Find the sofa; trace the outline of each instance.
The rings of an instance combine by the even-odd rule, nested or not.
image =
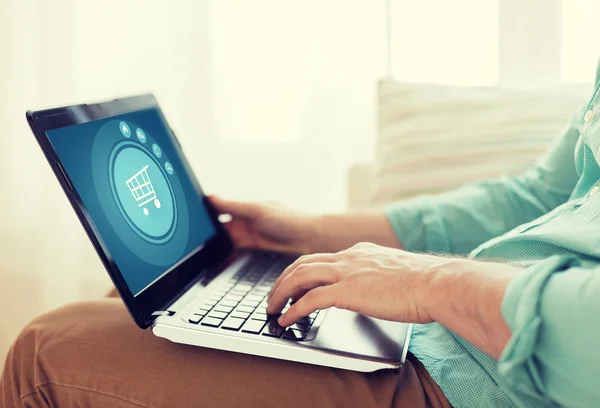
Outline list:
[[[377,88],[378,107],[376,153],[372,162],[355,164],[348,172],[348,206],[352,209],[383,206],[390,202],[422,194],[434,194],[453,189],[461,185],[504,175],[518,174],[535,162],[592,92],[592,84],[562,85],[540,89],[518,89],[506,87],[467,87],[431,84],[409,84],[386,79],[379,81]]]

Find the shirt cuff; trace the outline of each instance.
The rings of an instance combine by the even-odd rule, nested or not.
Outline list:
[[[424,251],[445,253],[450,252],[450,245],[448,241],[448,236],[438,210],[436,208],[433,200],[427,196],[420,196],[408,200],[404,200],[390,205],[386,207],[386,214],[393,230],[405,250],[413,252],[422,252]]]
[[[552,275],[580,265],[580,261],[576,257],[568,256],[554,256],[539,262],[529,267],[510,282],[503,299],[501,309],[503,317],[512,331],[512,336],[499,359],[498,366],[499,372],[514,384],[524,387],[538,393],[546,394],[537,364],[534,355],[542,322],[540,314],[540,301],[544,288]]]

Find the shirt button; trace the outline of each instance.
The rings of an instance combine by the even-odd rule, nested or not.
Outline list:
[[[590,190],[589,195],[590,197],[595,195],[600,189],[600,187],[599,186],[595,186]]]
[[[593,110],[589,110],[585,113],[584,117],[584,121],[585,123],[589,123],[595,115],[594,111]]]

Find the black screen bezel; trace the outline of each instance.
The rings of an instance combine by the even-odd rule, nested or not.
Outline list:
[[[162,112],[155,97],[151,93],[98,103],[77,105],[27,112],[26,116],[29,124],[39,144],[85,230],[131,315],[139,327],[144,329],[150,326],[154,318],[153,313],[157,311],[165,311],[179,296],[208,271],[213,270],[231,256],[234,250],[234,244],[218,219],[218,214],[203,192],[181,148],[180,144]],[[47,136],[48,131],[147,109],[156,109],[164,124],[175,150],[192,181],[200,198],[207,209],[216,233],[201,250],[180,264],[149,287],[136,296],[131,292],[85,207],[78,193],[71,183],[58,155]]]

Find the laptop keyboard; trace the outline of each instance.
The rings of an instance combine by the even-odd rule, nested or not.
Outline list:
[[[283,272],[286,267],[294,261],[292,257],[275,253],[260,252],[252,255],[251,259],[225,284],[187,318],[188,323],[250,334],[296,341],[304,340],[318,315],[318,311],[302,318],[295,324],[287,328],[281,327],[277,322],[278,315],[267,315],[267,296],[279,275]],[[282,311],[282,314],[290,308],[289,302]]]

